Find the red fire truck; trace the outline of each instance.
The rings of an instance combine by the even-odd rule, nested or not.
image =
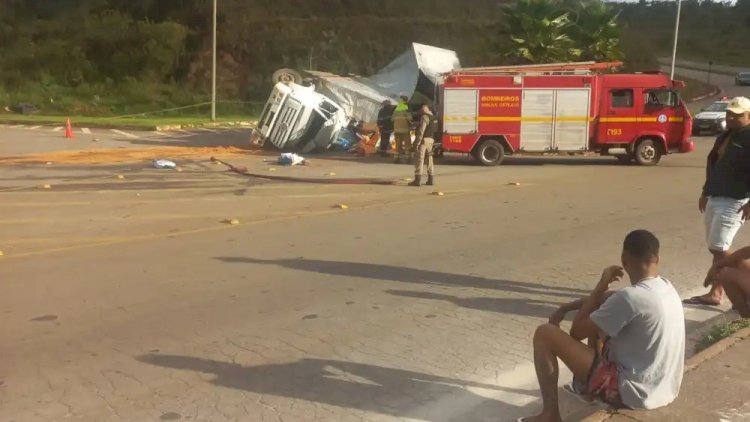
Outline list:
[[[603,63],[584,62],[580,63],[458,69],[443,75],[437,90],[437,107],[442,136],[438,143],[438,155],[447,152],[469,153],[484,165],[500,164],[506,155],[527,154],[581,153],[590,152],[613,156],[622,162],[635,161],[642,165],[656,165],[663,155],[674,152],[687,153],[694,150],[694,143],[689,140],[692,128],[692,118],[678,91],[686,85],[660,72],[625,74],[600,72],[621,66],[621,62]]]

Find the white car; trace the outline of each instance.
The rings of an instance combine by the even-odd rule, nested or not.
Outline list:
[[[706,133],[713,135],[720,133],[726,129],[726,110],[729,99],[725,97],[718,101],[716,101],[706,108],[702,109],[694,118],[692,135],[700,135]]]

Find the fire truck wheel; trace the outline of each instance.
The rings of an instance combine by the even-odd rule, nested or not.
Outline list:
[[[644,166],[650,166],[658,164],[662,155],[662,151],[660,145],[651,139],[645,139],[640,141],[636,147],[635,154],[635,158],[637,163]]]
[[[479,145],[473,153],[474,157],[482,164],[488,166],[498,165],[503,161],[505,153],[501,143],[494,139],[486,139]]]

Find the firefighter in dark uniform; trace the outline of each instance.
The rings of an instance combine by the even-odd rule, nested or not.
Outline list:
[[[389,99],[387,99],[382,102],[382,106],[378,114],[377,121],[380,137],[380,144],[379,153],[382,155],[386,155],[390,145],[390,139],[394,129],[394,124],[392,116],[395,108]]]
[[[419,123],[416,131],[414,165],[415,163],[415,179],[408,185],[413,186],[420,186],[422,176],[424,169],[425,159],[427,162],[427,180],[426,185],[434,185],[434,167],[433,158],[435,141],[434,136],[437,131],[438,124],[437,119],[430,110],[428,105],[424,104],[421,109],[421,113]]]

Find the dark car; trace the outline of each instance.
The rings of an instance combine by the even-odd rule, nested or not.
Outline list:
[[[750,85],[750,72],[740,72],[736,74],[735,79],[735,83],[737,86]]]

